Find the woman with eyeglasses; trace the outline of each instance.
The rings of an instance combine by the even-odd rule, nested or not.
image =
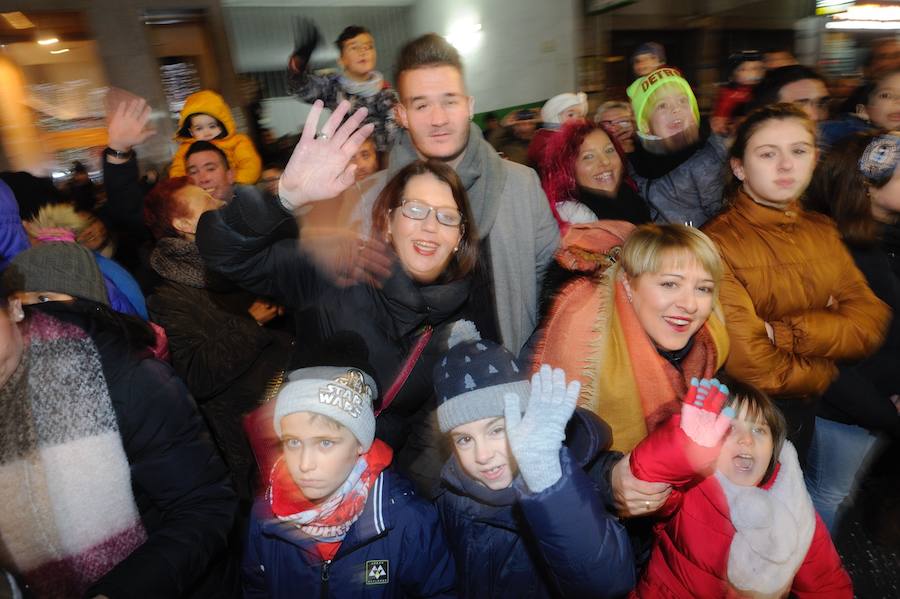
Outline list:
[[[290,368],[323,364],[322,360],[341,360],[330,365],[356,365],[374,376],[379,392],[376,435],[399,453],[395,462],[426,491],[439,480],[440,456],[411,463],[428,447],[428,421],[433,391],[432,372],[437,356],[445,351],[450,324],[461,318],[481,320],[473,311],[491,312],[472,300],[473,274],[479,251],[478,237],[465,189],[453,168],[438,161],[415,161],[399,171],[384,188],[372,208],[372,244],[383,244],[390,263],[384,277],[336,283],[333,275],[292,241],[274,241],[269,233],[280,222],[293,216],[284,203],[302,212],[302,207],[331,197],[354,182],[351,158],[371,127],[364,127],[351,137],[348,132],[359,126],[358,111],[339,129],[340,117],[322,127],[331,133],[314,139],[306,130],[282,178],[279,198],[244,197],[241,193],[222,210],[202,216],[196,240],[206,264],[253,292],[267,296],[296,312],[296,352]],[[288,191],[289,182],[303,181],[300,187]],[[338,149],[345,160],[333,160]],[[305,229],[301,225],[300,236],[302,249]],[[319,113],[311,113],[313,123]]]

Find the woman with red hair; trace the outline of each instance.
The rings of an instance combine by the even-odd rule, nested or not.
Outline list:
[[[627,158],[616,137],[600,125],[596,125],[583,120],[577,120],[566,124],[558,135],[549,142],[547,151],[544,155],[543,178],[542,184],[549,200],[554,215],[560,223],[578,224],[602,220],[623,220],[637,225],[652,221],[647,205],[637,192],[637,186],[627,173]]]
[[[542,184],[554,214],[563,229],[572,224],[580,224],[601,220],[621,220],[638,225],[649,222],[685,224],[698,227],[720,211],[722,201],[722,175],[726,152],[722,137],[711,135],[706,145],[680,166],[664,176],[656,179],[645,179],[629,172],[627,158],[615,135],[601,125],[579,120],[570,122],[549,142],[542,167]]]

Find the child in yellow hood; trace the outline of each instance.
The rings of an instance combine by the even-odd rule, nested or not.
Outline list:
[[[199,140],[210,141],[223,150],[228,158],[229,166],[233,169],[235,183],[251,185],[256,183],[261,173],[261,159],[249,137],[236,131],[232,114],[222,96],[210,90],[203,90],[188,96],[182,109],[178,128],[175,138],[180,144],[169,172],[170,177],[186,176],[185,154],[192,143]]]

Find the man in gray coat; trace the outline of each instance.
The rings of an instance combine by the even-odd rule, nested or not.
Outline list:
[[[439,35],[427,34],[408,43],[400,52],[396,78],[400,100],[397,106],[399,121],[403,128],[389,157],[389,168],[357,184],[350,179],[344,184],[318,190],[311,189],[311,164],[321,165],[315,170],[318,180],[325,176],[321,164],[337,164],[350,148],[347,144],[327,155],[326,144],[313,145],[310,138],[300,142],[280,181],[279,194],[284,208],[307,213],[311,201],[320,204],[303,218],[304,235],[318,227],[329,228],[353,225],[364,235],[369,232],[372,205],[385,184],[397,171],[418,158],[442,160],[451,165],[460,176],[466,189],[483,247],[489,256],[489,290],[502,343],[515,354],[519,352],[537,325],[538,297],[544,273],[558,245],[559,232],[536,173],[532,169],[501,159],[472,122],[474,99],[466,93],[461,60],[456,50]],[[331,118],[322,128],[322,134],[329,139],[338,129]],[[326,199],[310,200],[314,192]],[[354,136],[368,134],[364,126]]]

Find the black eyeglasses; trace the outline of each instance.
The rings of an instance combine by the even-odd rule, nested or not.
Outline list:
[[[452,208],[436,208],[423,203],[412,200],[403,200],[400,206],[401,213],[408,218],[419,221],[424,220],[434,211],[438,222],[442,225],[450,227],[459,227],[463,222],[463,217],[459,210]]]

